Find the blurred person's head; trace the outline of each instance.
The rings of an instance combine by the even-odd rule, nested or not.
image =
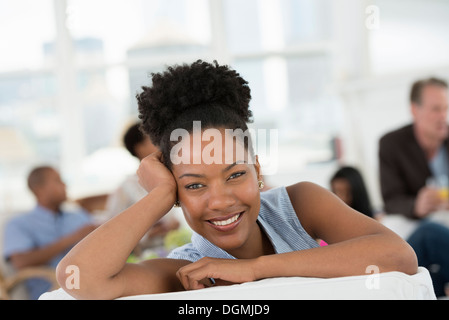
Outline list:
[[[423,136],[423,138],[433,141],[442,141],[447,138],[449,131],[447,123],[448,101],[448,85],[444,80],[435,78],[426,79],[417,81],[412,85],[410,96],[412,113],[415,127]]]
[[[339,169],[332,177],[330,181],[332,192],[335,194],[350,207],[370,217],[373,217],[373,213],[370,200],[368,194],[363,178],[360,173],[355,167],[346,166]]]
[[[140,130],[140,122],[132,125],[127,131],[124,136],[123,141],[126,148],[131,154],[136,157],[140,160],[153,153],[158,150],[156,146],[154,146],[149,137]]]
[[[29,188],[35,196],[39,204],[54,211],[58,211],[62,203],[67,200],[66,190],[66,186],[62,180],[59,173],[53,168],[49,166],[40,166],[35,168],[29,173],[27,181]]]

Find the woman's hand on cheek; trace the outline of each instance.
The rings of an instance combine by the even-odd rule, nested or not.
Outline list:
[[[254,259],[222,259],[205,257],[195,262],[181,268],[177,271],[177,276],[186,290],[190,290],[201,289],[207,287],[212,286],[214,280],[217,285],[244,283],[256,280],[254,270]],[[214,279],[213,281],[209,279]]]
[[[177,186],[176,182],[172,174],[169,170],[161,161],[161,157],[162,153],[158,151],[146,157],[142,160],[138,169],[137,174],[139,178],[139,182],[142,187],[148,192],[150,192],[157,187],[162,186],[167,186],[173,193],[176,199],[176,194]]]

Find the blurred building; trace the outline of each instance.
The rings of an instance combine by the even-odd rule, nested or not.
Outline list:
[[[138,92],[141,92],[141,87],[150,85],[151,81],[151,73],[161,72],[168,65],[183,62],[192,62],[202,58],[207,58],[209,54],[209,47],[199,42],[187,33],[183,31],[182,27],[171,20],[164,19],[159,21],[147,32],[145,36],[127,50],[126,64],[128,69],[130,94],[130,114],[137,114],[137,102],[135,97]]]
[[[0,66],[0,142],[7,144],[0,152],[0,180],[0,200],[0,212],[8,202],[8,212],[24,206],[23,195],[27,193],[24,179],[30,166],[44,162],[60,166],[68,184],[86,192],[114,187],[114,183],[127,172],[134,170],[119,142],[125,126],[136,118],[137,110],[135,95],[150,82],[149,73],[161,71],[166,65],[204,59],[232,65],[249,83],[252,95],[251,106],[255,121],[251,127],[279,130],[279,171],[271,178],[272,184],[288,184],[307,179],[325,185],[328,175],[337,167],[336,154],[346,163],[357,165],[365,175],[374,203],[379,202],[377,175],[377,140],[383,133],[410,120],[407,98],[410,83],[417,78],[433,75],[449,78],[449,45],[445,39],[449,26],[449,2],[439,0],[276,0],[39,0],[6,0],[0,2],[0,38],[3,45]],[[339,141],[337,153],[333,141]]]

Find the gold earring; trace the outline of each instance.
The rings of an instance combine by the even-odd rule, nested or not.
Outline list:
[[[261,179],[260,181],[259,179],[258,184],[259,189],[263,189],[264,187],[264,183]]]

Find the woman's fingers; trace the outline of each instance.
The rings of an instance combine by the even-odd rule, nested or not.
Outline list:
[[[177,271],[177,276],[186,290],[197,289],[212,286],[216,281],[221,285],[226,285],[251,281],[255,280],[253,269],[253,265],[254,259],[221,259],[205,257],[195,262],[181,268]]]
[[[183,267],[178,270],[177,275],[178,278],[186,290],[193,290],[213,286],[213,281],[209,279],[213,277],[210,264],[207,257],[202,259],[196,262]]]

